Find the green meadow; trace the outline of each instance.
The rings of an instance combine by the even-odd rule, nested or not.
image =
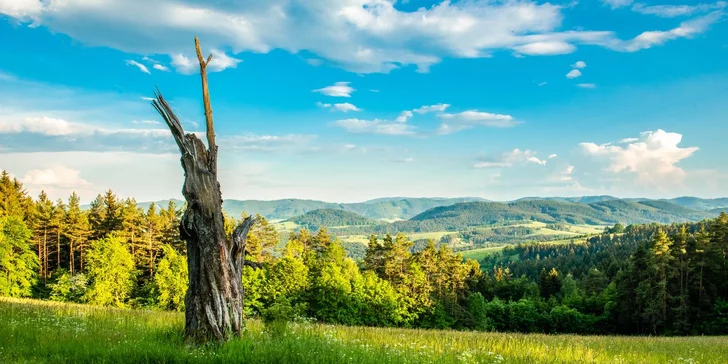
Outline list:
[[[188,347],[182,342],[183,315],[179,313],[108,308],[85,305],[18,299],[0,298],[0,363],[114,363],[118,362],[213,363],[234,362],[257,363],[572,363],[725,363],[728,356],[728,337],[629,337],[486,333],[388,328],[348,327],[310,323],[295,323],[284,329],[270,330],[257,320],[247,320],[247,329],[242,337],[221,345],[204,347]]]

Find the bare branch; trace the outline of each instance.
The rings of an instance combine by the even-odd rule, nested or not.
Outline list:
[[[154,92],[155,98],[152,102],[153,106],[162,117],[168,126],[183,156],[186,152],[189,152],[187,144],[185,140],[185,134],[182,126],[179,120],[170,107],[159,90],[158,88]]]
[[[197,37],[195,37],[196,52],[200,66],[200,70],[202,85],[204,112],[205,111],[206,126],[208,146],[209,153],[208,157],[209,169],[214,175],[217,175],[217,147],[215,143],[215,136],[213,118],[208,86],[206,67],[207,65],[203,57],[199,41]],[[208,58],[208,64],[212,57],[212,53]]]

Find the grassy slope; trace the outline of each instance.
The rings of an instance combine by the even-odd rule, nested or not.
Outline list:
[[[248,321],[248,329],[242,338],[217,347],[188,348],[182,342],[183,315],[169,312],[150,312],[0,298],[0,363],[87,362],[177,362],[210,363],[233,362],[260,363],[534,363],[685,363],[723,363],[728,355],[728,340],[724,337],[659,338],[556,335],[530,335],[503,333],[481,333],[352,327],[310,324],[297,324],[283,336],[270,336],[257,321]]]

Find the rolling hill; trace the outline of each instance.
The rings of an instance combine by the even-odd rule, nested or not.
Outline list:
[[[503,222],[532,220],[547,223],[565,222],[572,224],[612,225],[618,222],[624,224],[659,222],[663,223],[697,221],[715,216],[712,212],[694,210],[664,201],[644,201],[638,202],[622,200],[611,200],[587,204],[541,200],[523,200],[510,203],[471,202],[435,208],[413,217],[408,223],[417,223],[421,227],[435,225],[448,229],[457,229]]]
[[[316,230],[320,227],[327,227],[327,228],[343,226],[351,226],[372,225],[380,223],[352,212],[342,210],[330,209],[320,209],[318,210],[314,210],[288,220],[311,230]]]

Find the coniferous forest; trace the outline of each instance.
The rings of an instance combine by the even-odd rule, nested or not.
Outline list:
[[[481,261],[465,260],[446,245],[427,244],[416,250],[406,234],[371,235],[364,259],[356,261],[348,257],[343,245],[322,227],[316,231],[301,229],[284,239],[261,215],[248,235],[243,279],[245,315],[266,321],[297,320],[355,325],[513,332],[642,335],[709,335],[728,334],[728,215],[724,214],[697,223],[618,225],[579,244],[524,243],[506,247],[501,253],[488,256]],[[186,252],[178,232],[182,206],[170,205],[140,209],[134,199],[119,199],[111,190],[97,197],[88,208],[83,210],[75,193],[66,200],[51,201],[44,193],[31,198],[19,181],[2,172],[0,186],[0,295],[107,306],[182,311],[187,284]],[[244,216],[226,216],[228,235]]]

